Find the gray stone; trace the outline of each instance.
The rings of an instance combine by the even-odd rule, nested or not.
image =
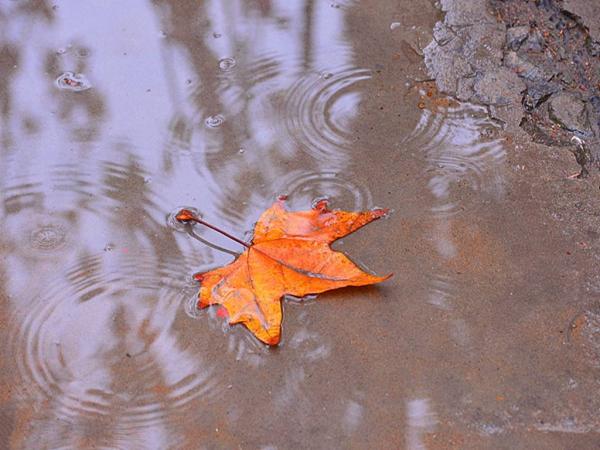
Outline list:
[[[493,117],[502,121],[510,127],[517,126],[521,119],[522,115],[522,111],[520,103],[522,92],[526,87],[524,82],[513,72],[503,67],[500,67],[493,71],[486,71],[483,76],[478,78],[473,87],[475,93],[473,100],[489,106],[489,111]]]
[[[441,0],[440,5],[442,9],[446,14],[443,22],[438,22],[434,28],[434,39],[424,50],[425,61],[430,75],[434,78],[440,91],[450,94],[463,101],[471,101],[474,94],[473,87],[478,73],[494,69],[501,65],[502,57],[502,48],[505,42],[505,26],[498,23],[490,13],[485,0]]]
[[[530,28],[529,26],[516,26],[508,29],[506,33],[506,46],[510,49],[516,51],[520,48],[521,44],[526,40],[529,34]]]
[[[456,33],[455,33],[447,26],[441,22],[436,22],[433,29],[433,37],[439,47],[443,47],[444,46],[451,41],[456,37]]]
[[[521,93],[526,87],[524,83],[513,72],[501,67],[493,71],[488,71],[484,73],[483,77],[477,80],[474,86],[475,94],[477,101],[484,104],[500,106],[506,106],[512,103],[519,103],[521,98]]]
[[[546,101],[551,95],[563,90],[559,83],[545,82],[547,83],[538,83],[528,87],[522,101],[523,105],[527,111],[532,111]]]
[[[441,0],[440,3],[441,10],[445,13],[445,23],[453,27],[460,27],[469,26],[478,23],[496,23],[495,19],[490,13],[488,9],[488,5],[486,1],[479,0],[475,1],[471,0]]]
[[[551,97],[549,101],[549,115],[550,119],[557,123],[567,130],[574,132],[578,132],[582,134],[587,134],[591,131],[586,111],[585,103],[574,95],[562,92]]]
[[[504,65],[509,68],[514,70],[520,77],[535,82],[544,82],[552,76],[552,73],[547,73],[541,68],[537,66],[525,59],[518,56],[516,52],[510,51],[506,53],[504,60]]]
[[[530,33],[524,46],[523,47],[526,51],[537,52],[539,53],[544,51],[545,45],[545,40],[542,34],[539,30],[535,30]]]
[[[600,15],[600,3],[596,0],[565,0],[563,8],[579,17],[584,26],[588,28],[591,37],[596,41],[600,41],[600,22],[598,18]]]

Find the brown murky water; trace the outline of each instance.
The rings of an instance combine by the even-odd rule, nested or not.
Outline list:
[[[0,276],[2,359],[0,363],[0,449],[378,448],[598,448],[600,311],[580,308],[583,291],[575,292],[566,280],[574,274],[563,235],[540,220],[541,212],[516,200],[500,125],[488,119],[483,108],[441,99],[426,82],[419,54],[428,41],[438,13],[428,1],[115,1],[0,2],[0,213],[2,218]],[[192,238],[168,218],[180,206],[195,206],[206,219],[241,237],[248,237],[257,216],[281,193],[289,194],[292,209],[306,209],[315,198],[327,196],[334,206],[346,209],[393,208],[395,214],[335,244],[375,273],[395,272],[395,278],[377,287],[338,290],[305,302],[286,301],[282,345],[274,350],[261,345],[242,326],[230,327],[212,310],[196,311],[192,274],[230,262],[235,245],[206,230],[196,230],[211,246]]]

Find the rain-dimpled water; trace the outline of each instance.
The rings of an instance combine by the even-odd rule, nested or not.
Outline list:
[[[14,1],[0,2],[0,218],[0,309],[2,348],[0,376],[0,448],[30,449],[367,448],[431,448],[433,436],[453,430],[483,436],[540,426],[534,411],[547,410],[545,400],[522,402],[522,395],[537,396],[541,387],[528,384],[532,372],[543,373],[555,364],[534,335],[507,333],[497,320],[514,326],[528,314],[526,286],[538,267],[505,246],[504,232],[521,220],[507,200],[511,190],[502,125],[489,117],[484,107],[455,101],[434,103],[421,55],[440,12],[428,1],[96,1]],[[370,273],[396,275],[381,285],[337,290],[309,298],[284,300],[283,342],[275,349],[261,344],[242,325],[232,326],[212,308],[197,309],[198,284],[192,275],[230,263],[241,246],[208,229],[181,225],[173,217],[182,207],[247,242],[260,213],[284,193],[292,210],[309,209],[315,200],[327,198],[332,207],[350,210],[390,207],[391,215],[334,244]],[[544,390],[568,389],[568,368],[545,380]],[[548,424],[558,427],[569,412],[552,411]],[[594,419],[579,418],[579,425],[594,429]],[[524,353],[541,355],[524,365]],[[576,381],[593,387],[591,378]]]

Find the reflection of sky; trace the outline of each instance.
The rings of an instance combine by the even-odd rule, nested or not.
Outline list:
[[[106,139],[135,138],[131,144],[143,152],[146,166],[155,167],[159,164],[160,151],[147,151],[162,141],[163,127],[170,115],[167,86],[160,49],[161,37],[156,17],[146,1],[135,0],[127,2],[71,2],[59,7],[59,22],[52,29],[52,37],[45,42],[54,42],[56,47],[65,47],[69,44],[79,42],[92,47],[90,59],[89,76],[93,84],[101,93],[109,109],[109,122],[105,127]]]
[[[309,38],[313,44],[310,50],[314,59],[309,69],[322,70],[347,64],[353,55],[343,35],[344,27],[344,15],[325,2],[313,2],[312,17],[305,17],[306,2],[270,1],[270,14],[262,17],[257,10],[249,12],[250,20],[244,20],[241,12],[249,9],[248,2],[243,1],[229,2],[211,2],[207,4],[208,14],[214,24],[214,31],[223,35],[218,39],[207,40],[210,49],[217,59],[234,56],[241,44],[245,53],[242,57],[247,64],[263,55],[278,54],[282,75],[278,80],[280,88],[285,88],[296,80],[306,50],[305,45],[306,21],[311,19],[313,23]]]
[[[240,101],[224,102],[225,111],[216,111],[233,123],[242,120],[251,131],[251,143],[240,141],[239,147],[253,147],[244,157],[232,164],[220,163],[218,168],[209,167],[205,161],[192,167],[184,159],[174,171],[179,175],[168,179],[155,176],[163,170],[166,131],[164,126],[176,112],[190,119],[193,128],[192,147],[204,150],[219,132],[202,128],[204,116],[212,113],[208,104],[200,112],[189,96],[188,80],[203,84],[186,54],[194,50],[169,37],[169,27],[159,21],[147,2],[105,3],[84,2],[75,4],[58,3],[56,24],[50,27],[39,27],[28,36],[28,54],[16,83],[19,108],[30,115],[34,110],[45,124],[37,136],[37,143],[44,143],[44,154],[51,154],[53,161],[72,161],[77,154],[77,145],[71,142],[71,125],[85,115],[80,106],[68,125],[63,123],[55,115],[39,113],[39,103],[58,106],[62,93],[57,94],[47,82],[60,74],[45,74],[39,65],[47,53],[78,44],[91,47],[91,56],[82,59],[86,65],[85,72],[106,106],[107,113],[100,128],[102,135],[92,143],[79,144],[92,152],[79,158],[119,158],[107,148],[116,142],[126,142],[130,150],[142,158],[140,163],[155,182],[160,183],[160,193],[182,205],[199,201],[189,186],[197,185],[196,192],[217,193],[223,189],[224,180],[231,180],[248,171],[263,171],[262,179],[273,179],[283,175],[276,165],[263,163],[274,147],[288,148],[281,141],[279,130],[273,126],[276,112],[269,97],[278,92],[284,93],[297,79],[302,70],[304,21],[304,5],[300,2],[273,2],[270,16],[263,17],[242,3],[211,2],[207,6],[208,18],[221,36],[216,40],[208,30],[203,36],[215,59],[232,56],[242,60],[236,69],[238,73],[262,55],[271,55],[278,69],[277,76],[268,80],[268,90],[253,100],[242,100],[253,113],[238,115]],[[321,1],[315,5],[314,17],[317,22],[328,25],[312,27],[314,70],[323,70],[348,64],[350,54],[342,38],[343,14]],[[44,169],[47,162],[40,159],[38,168],[29,158],[21,163],[36,175],[37,181],[49,175]],[[80,60],[69,51],[57,58],[63,70],[73,70]],[[346,100],[341,117],[347,121],[359,100],[353,97],[350,105]],[[203,198],[203,209],[207,215],[218,215],[220,207]],[[242,83],[239,90],[256,89],[233,76],[232,83]],[[243,17],[244,12],[251,14],[251,21]],[[241,45],[244,54],[236,54]],[[261,197],[253,202],[265,201]],[[214,77],[219,75],[216,66]],[[90,121],[100,120],[90,116]]]
[[[9,115],[0,117],[0,135],[13,134],[0,148],[0,200],[2,261],[0,295],[9,294],[9,349],[18,361],[13,381],[26,384],[17,414],[36,424],[20,411],[31,405],[50,419],[27,431],[34,444],[54,432],[65,446],[95,427],[121,448],[195,448],[179,444],[186,435],[205,442],[253,418],[268,429],[256,445],[282,441],[277,424],[295,423],[312,432],[316,415],[324,417],[314,435],[355,440],[374,430],[388,432],[383,415],[395,415],[408,448],[422,448],[441,415],[457,407],[447,397],[446,381],[455,393],[475,391],[462,374],[485,347],[471,319],[461,317],[460,303],[478,296],[461,287],[453,270],[436,270],[461,254],[463,244],[453,232],[454,216],[488,198],[502,198],[504,149],[496,139],[482,139],[482,132],[491,127],[478,109],[466,105],[436,114],[424,110],[415,132],[398,150],[420,150],[420,164],[401,156],[395,168],[385,159],[402,129],[387,106],[404,101],[391,91],[398,75],[380,47],[373,58],[367,57],[370,42],[387,45],[391,18],[357,5],[353,19],[370,14],[364,28],[347,35],[345,5],[335,9],[330,1],[96,1],[58,1],[53,21],[19,11],[24,2],[0,2],[0,46],[13,43],[20,56],[14,78],[8,77],[0,91],[13,96]],[[318,195],[331,195],[334,205],[361,210],[392,201],[420,201],[425,212],[410,235],[428,241],[418,255],[369,245],[360,250],[378,259],[380,248],[392,264],[400,264],[398,292],[359,317],[339,316],[334,303],[351,294],[337,293],[315,308],[285,304],[297,313],[284,327],[285,345],[273,356],[241,327],[228,327],[212,310],[200,312],[196,320],[186,317],[183,304],[197,293],[184,279],[193,270],[207,270],[232,258],[166,227],[165,216],[180,205],[197,206],[208,220],[242,237],[260,212],[280,192],[290,193],[293,208],[304,208]],[[93,89],[78,93],[58,90],[53,82],[64,71],[82,72],[92,82]],[[403,336],[409,339],[341,341],[339,331],[351,327],[362,333],[368,323],[374,336]],[[43,229],[66,233],[64,242],[36,249],[29,238]],[[426,359],[454,362],[462,368],[441,383]],[[387,228],[405,213],[404,205],[389,205],[399,212],[381,227],[400,239],[406,229]],[[432,389],[405,401],[406,389],[419,382]],[[418,300],[422,287],[430,292],[429,301],[437,310],[421,309]],[[208,128],[204,119],[218,113],[226,119],[220,127]],[[386,96],[385,112],[370,112],[379,94]],[[224,57],[235,58],[236,66],[223,72],[217,63]],[[200,229],[197,233],[229,248],[237,247]],[[384,68],[377,76],[368,69],[376,62]],[[236,448],[235,439],[221,441],[223,447]],[[377,150],[385,157],[368,167]],[[364,132],[373,142],[352,140]],[[431,320],[435,327],[423,327],[420,318]],[[415,192],[414,200],[394,192]],[[89,56],[76,54],[79,48],[89,48]],[[410,376],[399,373],[410,364]],[[413,167],[417,175],[403,177]]]
[[[159,49],[160,41],[158,28],[147,25],[157,22],[146,2],[133,1],[124,3],[115,2],[113,7],[99,7],[106,2],[87,2],[59,4],[55,23],[50,26],[38,26],[25,36],[21,37],[26,43],[18,77],[12,89],[19,101],[12,105],[29,114],[34,113],[48,124],[40,129],[39,142],[56,146],[55,151],[64,146],[69,128],[62,126],[52,115],[53,111],[41,110],[40,106],[54,103],[51,98],[57,98],[54,85],[48,79],[55,79],[60,73],[45,74],[43,64],[47,54],[67,48],[67,53],[57,56],[64,70],[71,70],[83,59],[87,65],[86,73],[93,85],[101,94],[108,107],[110,115],[110,124],[104,128],[108,139],[123,136],[135,136],[137,148],[148,148],[161,141],[161,128],[170,113],[166,107],[166,85]],[[91,54],[83,58],[69,52],[69,45],[91,46]],[[21,16],[18,29],[28,29],[22,25],[30,18]],[[159,156],[160,152],[148,152],[147,156]],[[19,118],[18,112],[14,111],[12,117]],[[145,89],[153,89],[150,96]],[[142,22],[145,26],[133,26]]]
[[[437,420],[435,413],[432,409],[430,404],[430,400],[426,398],[418,398],[407,402],[406,407],[407,422],[406,441],[406,448],[409,450],[424,450],[427,448],[424,441],[425,435],[434,431]]]
[[[265,16],[244,1],[198,4],[198,18],[170,17],[169,5],[144,1],[58,2],[51,23],[39,18],[33,27],[31,16],[14,10],[1,23],[0,39],[12,43],[21,54],[17,71],[7,88],[12,98],[9,122],[1,125],[12,134],[13,145],[3,149],[0,187],[5,203],[10,196],[11,209],[2,208],[7,232],[3,238],[17,242],[5,259],[16,318],[23,321],[13,329],[15,350],[23,353],[19,368],[35,385],[32,390],[52,399],[53,415],[85,425],[90,411],[118,416],[121,427],[131,426],[137,419],[150,425],[140,434],[131,430],[130,440],[164,446],[172,439],[162,410],[195,401],[200,407],[209,391],[218,392],[221,379],[208,380],[211,370],[196,353],[187,349],[173,331],[182,288],[179,280],[164,288],[164,278],[182,279],[174,264],[195,255],[195,265],[226,262],[230,255],[212,254],[210,249],[196,250],[198,243],[165,228],[165,215],[179,205],[198,205],[205,216],[228,222],[222,210],[237,207],[226,202],[240,194],[251,208],[267,206],[289,169],[280,162],[296,158],[299,144],[281,130],[281,101],[301,77],[309,77],[307,97],[320,95],[320,72],[352,67],[353,52],[344,35],[344,13],[325,2],[315,3],[311,18],[305,16],[305,2],[274,1]],[[324,117],[339,130],[352,127],[362,95],[357,90],[339,96],[334,102],[314,101],[305,118]],[[137,376],[152,374],[154,382],[166,386],[167,394],[119,392],[136,384],[136,377],[124,380],[120,360],[124,347],[138,358]],[[54,224],[66,233],[65,243],[42,254],[27,242],[33,231]],[[330,347],[316,335],[298,336],[290,342],[303,348],[298,364],[324,361]],[[55,81],[65,71],[83,73],[93,88],[81,93],[56,89]],[[201,62],[234,57],[237,65],[225,74],[215,65],[199,65],[193,55],[199,51],[192,39],[202,39],[209,53],[201,54]],[[242,341],[232,345],[238,356],[257,368],[262,357]],[[195,23],[202,35],[181,39],[174,31],[180,21]],[[302,397],[302,376],[281,393],[292,404]],[[256,209],[247,210],[241,223],[227,227],[238,234],[250,228]],[[217,105],[192,95],[207,86],[216,86]],[[226,123],[215,130],[204,126],[206,116],[222,113]],[[348,156],[324,140],[339,170]],[[356,402],[343,419],[352,429],[359,406]],[[263,189],[250,190],[243,178],[265,184]],[[326,169],[325,162],[309,158],[308,165]],[[37,122],[33,132],[25,130],[24,120]],[[287,114],[298,114],[299,104],[292,102]],[[91,257],[100,259],[92,266],[83,262]]]

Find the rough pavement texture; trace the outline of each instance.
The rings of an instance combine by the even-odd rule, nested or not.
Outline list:
[[[445,15],[444,21],[435,24],[434,39],[424,51],[426,64],[440,90],[461,100],[487,105],[491,116],[503,122],[509,131],[519,126],[529,134],[534,141],[547,145],[565,146],[572,151],[581,168],[580,177],[586,177],[591,167],[600,167],[600,50],[598,16],[600,4],[584,0],[545,0],[526,2],[519,0],[441,0],[440,5]]]
[[[584,26],[588,28],[590,34],[593,40],[600,41],[600,3],[595,0],[589,0],[585,1],[579,0],[565,0],[563,6],[565,10],[570,12],[575,15],[580,19]]]
[[[434,39],[424,51],[426,64],[441,91],[450,94],[460,100],[488,105],[492,116],[512,125],[518,125],[522,117],[521,92],[526,88],[525,84],[515,72],[503,66],[504,48],[506,37],[506,26],[494,17],[485,0],[474,1],[468,0],[442,0],[440,4],[445,16],[444,21],[436,24],[434,30]]]

